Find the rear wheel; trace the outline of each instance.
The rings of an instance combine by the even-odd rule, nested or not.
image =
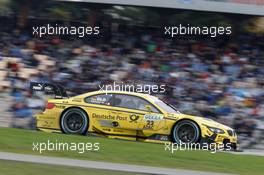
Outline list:
[[[172,138],[174,143],[195,143],[199,141],[200,137],[200,131],[199,127],[195,122],[188,120],[184,120],[182,121],[181,121],[174,126],[172,134]]]
[[[65,112],[63,114],[61,118],[61,126],[64,133],[69,134],[85,134],[87,130],[88,126],[89,123],[87,114],[82,110],[77,108],[72,108],[70,109],[69,109]]]

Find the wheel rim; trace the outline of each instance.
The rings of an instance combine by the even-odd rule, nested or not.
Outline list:
[[[74,112],[70,113],[70,114],[66,116],[65,121],[66,127],[70,130],[74,132],[76,132],[80,130],[83,126],[84,122],[82,115],[78,113]]]
[[[193,128],[195,127],[189,124],[183,124],[179,126],[177,130],[177,134],[180,141],[186,143],[194,142],[196,139],[197,133],[195,128]]]

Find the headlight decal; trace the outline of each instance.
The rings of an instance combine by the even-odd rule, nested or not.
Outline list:
[[[219,128],[212,127],[205,125],[210,131],[216,134],[224,134],[225,132],[225,131]]]

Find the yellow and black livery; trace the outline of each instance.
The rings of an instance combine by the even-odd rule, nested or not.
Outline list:
[[[120,91],[95,91],[68,98],[64,90],[61,94],[60,90],[54,95],[61,96],[61,99],[48,99],[45,110],[41,113],[36,115],[38,129],[47,132],[62,132],[68,134],[82,134],[86,135],[87,133],[105,136],[111,138],[116,138],[134,140],[149,142],[204,143],[218,143],[225,144],[229,143],[235,150],[237,146],[237,136],[234,130],[227,126],[206,118],[183,114],[178,111],[172,106],[153,96],[148,94]],[[49,86],[49,84],[42,87],[51,90],[59,86]],[[36,84],[30,88],[37,90]]]

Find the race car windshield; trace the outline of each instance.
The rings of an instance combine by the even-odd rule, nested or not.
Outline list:
[[[158,99],[156,101],[155,99],[155,104],[162,108],[164,110],[169,113],[181,113],[179,111],[174,108],[176,107],[173,107],[173,106],[162,101]]]

